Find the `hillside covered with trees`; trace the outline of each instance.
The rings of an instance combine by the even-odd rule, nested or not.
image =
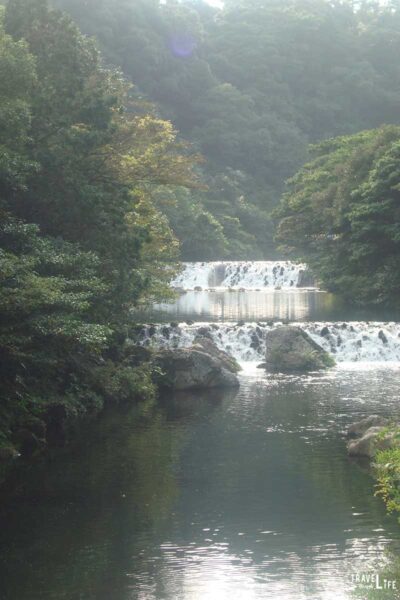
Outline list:
[[[182,138],[190,142],[206,159],[198,171],[206,188],[191,192],[178,188],[173,195],[160,194],[156,205],[167,217],[181,244],[183,259],[190,260],[265,258],[273,257],[275,251],[273,209],[278,204],[286,180],[309,159],[308,145],[329,138],[400,122],[399,66],[400,36],[400,6],[398,2],[306,0],[227,0],[222,11],[201,1],[115,0],[54,0],[55,4],[71,14],[85,34],[96,37],[107,64],[121,68],[125,76],[134,83],[136,96],[155,103],[160,116],[171,120]]]
[[[314,150],[315,159],[289,181],[288,190],[277,213],[281,217],[277,237],[282,243],[285,251],[307,261],[319,276],[325,289],[329,289],[342,297],[350,304],[378,304],[399,308],[400,273],[398,266],[400,251],[400,127],[386,126],[381,128],[362,132],[352,136],[335,138],[316,146]]]

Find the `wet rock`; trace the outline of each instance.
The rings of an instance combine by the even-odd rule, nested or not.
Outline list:
[[[167,339],[170,339],[171,330],[167,327],[162,327],[161,330],[162,335]]]
[[[153,337],[156,333],[157,329],[155,325],[150,325],[148,329],[148,333],[149,337]]]
[[[394,432],[388,432],[383,434],[385,427],[374,426],[376,427],[371,427],[365,432],[363,436],[349,442],[347,447],[349,456],[359,456],[373,458],[377,451],[391,448],[393,445],[395,434]]]
[[[260,347],[261,343],[259,338],[256,333],[253,333],[251,336],[251,342],[250,347],[253,349],[258,350]]]
[[[197,335],[200,336],[207,337],[210,339],[212,339],[211,329],[208,327],[199,327],[197,330]]]
[[[200,286],[195,286],[194,289],[195,292],[199,292],[203,291],[203,288]]]
[[[313,340],[310,336],[299,327],[289,326],[281,326],[267,332],[266,337],[267,350],[266,355],[267,368],[272,371],[283,372],[304,372],[328,368],[335,364],[333,358],[317,344]]]
[[[259,369],[266,369],[267,367],[267,363],[263,362],[264,363],[260,363],[259,366],[258,364],[256,368]]]
[[[347,436],[350,438],[362,437],[369,428],[374,427],[384,427],[389,424],[389,420],[381,416],[377,415],[371,415],[353,424],[348,428],[347,432]]]
[[[173,329],[177,329],[179,328],[179,324],[176,322],[172,322],[171,321],[170,326]]]
[[[201,350],[220,361],[223,367],[232,373],[236,373],[242,370],[239,364],[234,357],[230,355],[226,352],[220,349],[213,341],[206,337],[197,336],[194,341],[192,348]]]
[[[154,358],[154,364],[160,369],[163,374],[160,378],[159,385],[174,390],[200,389],[224,387],[239,387],[239,382],[237,375],[224,368],[220,360],[196,348],[183,348],[185,349],[164,350],[160,351]]]
[[[330,331],[328,327],[326,326],[325,326],[321,329],[320,334],[322,337],[326,337],[326,336],[330,335]]]
[[[380,330],[378,334],[379,339],[383,342],[384,345],[388,344],[388,339],[383,331],[384,330]]]
[[[146,327],[145,327],[142,325],[138,324],[133,326],[130,332],[130,337],[138,337],[142,338],[145,336],[146,332]]]

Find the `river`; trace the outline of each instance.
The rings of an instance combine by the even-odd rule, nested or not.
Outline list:
[[[225,391],[182,393],[164,397],[160,401],[106,414],[85,429],[70,448],[43,458],[37,464],[18,470],[12,483],[18,493],[3,501],[0,516],[0,599],[10,600],[351,600],[355,576],[379,570],[387,549],[400,549],[400,529],[395,517],[387,516],[382,501],[373,495],[374,483],[367,464],[347,458],[344,434],[349,423],[370,414],[399,415],[398,393],[400,376],[400,326],[395,320],[367,320],[359,313],[344,321],[343,311],[331,310],[333,300],[318,290],[299,288],[298,270],[288,265],[289,278],[278,269],[279,283],[270,276],[272,266],[259,263],[244,270],[235,264],[228,269],[206,265],[189,266],[175,286],[188,288],[173,305],[153,307],[150,321],[176,319],[172,326],[162,323],[141,328],[140,337],[144,345],[189,345],[200,328],[239,359],[243,367],[239,392]],[[300,376],[270,375],[256,368],[265,351],[264,332],[282,318],[297,322],[336,357],[337,367],[327,372]],[[229,312],[221,311],[217,294],[231,302]]]

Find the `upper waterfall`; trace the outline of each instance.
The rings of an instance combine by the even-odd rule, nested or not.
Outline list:
[[[288,288],[311,287],[315,284],[305,264],[298,264],[287,261],[221,261],[219,262],[204,262],[184,263],[184,269],[174,280],[171,285],[176,288],[181,288],[188,290],[198,287],[203,289],[216,288],[246,289],[251,290],[270,288]]]

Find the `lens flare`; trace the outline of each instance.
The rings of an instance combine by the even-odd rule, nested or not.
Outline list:
[[[196,48],[197,43],[194,37],[188,34],[178,34],[171,37],[169,43],[170,48],[174,56],[181,58],[186,58],[191,56]]]

